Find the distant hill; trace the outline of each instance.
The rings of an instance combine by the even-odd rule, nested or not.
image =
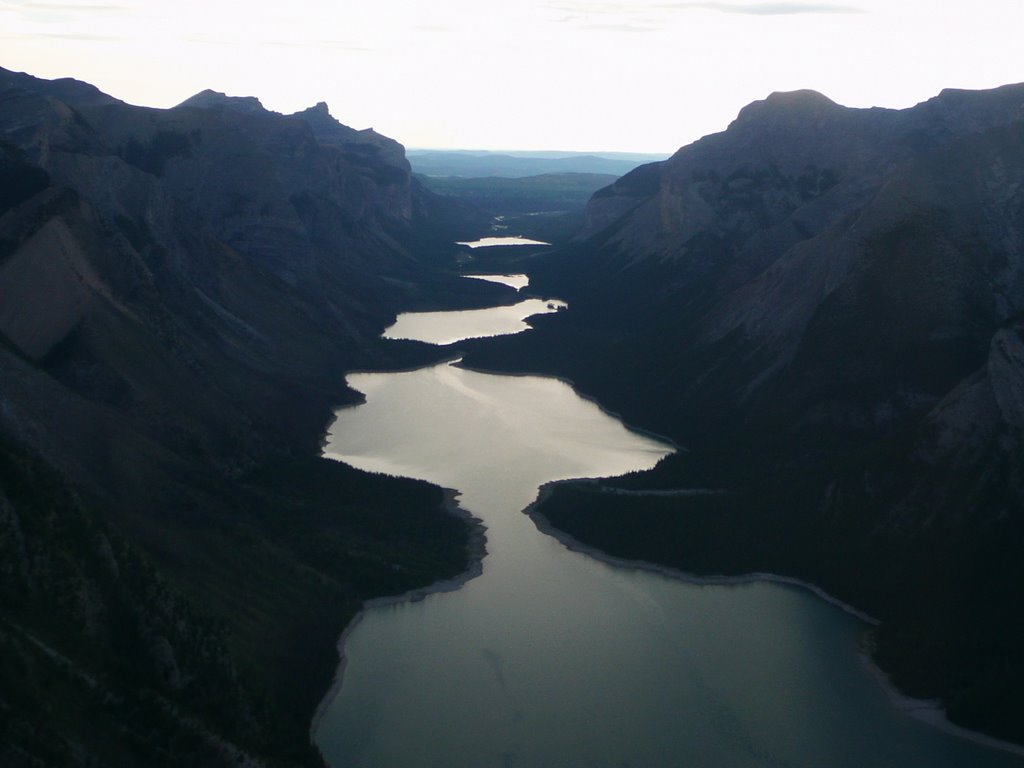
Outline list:
[[[613,183],[618,177],[606,174],[562,173],[513,178],[501,177],[467,178],[459,177],[431,177],[423,176],[419,179],[425,187],[439,195],[457,198],[495,214],[522,213],[560,212],[584,208],[592,195],[597,191]]]
[[[541,175],[510,178],[504,177],[416,176],[423,186],[443,199],[458,202],[469,208],[482,211],[495,218],[495,231],[517,234],[556,244],[566,242],[578,231],[583,223],[586,205],[595,192],[613,183],[618,177],[613,175],[585,173],[550,173]]]
[[[408,150],[407,155],[414,173],[427,176],[494,177],[516,178],[549,174],[578,173],[621,176],[643,164],[665,159],[666,154],[540,152],[509,152],[418,150]]]

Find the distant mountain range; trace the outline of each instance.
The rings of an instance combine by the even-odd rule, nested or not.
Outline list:
[[[628,153],[490,152],[466,150],[410,150],[408,156],[414,172],[427,176],[483,178],[488,177],[520,178],[531,176],[576,173],[622,176],[642,164],[664,159],[666,155]]]
[[[909,110],[847,109],[812,91],[778,93],[745,108],[727,130],[682,148],[669,160],[639,167],[594,195],[575,243],[529,267],[537,291],[567,298],[573,311],[535,319],[536,331],[494,342],[468,356],[471,365],[563,375],[635,424],[671,436],[687,449],[650,476],[627,481],[634,487],[709,487],[726,493],[700,496],[618,497],[610,505],[584,486],[559,488],[543,511],[575,537],[619,555],[647,559],[703,573],[771,571],[807,579],[884,620],[871,639],[876,660],[913,696],[940,699],[955,722],[1024,744],[1024,559],[1024,266],[1024,84],[977,92],[950,90]]]
[[[479,294],[480,288],[436,268],[455,240],[478,234],[490,218],[428,193],[413,176],[401,145],[371,131],[355,131],[334,120],[323,103],[290,117],[265,110],[258,102],[206,91],[167,111],[129,106],[78,80],[48,81],[0,69],[0,764],[125,766],[320,765],[307,733],[313,710],[334,675],[338,634],[366,597],[403,591],[465,569],[467,526],[442,511],[442,492],[423,483],[374,477],[314,457],[333,405],[353,401],[343,376],[352,367],[411,365],[425,355],[375,340],[398,309]]]

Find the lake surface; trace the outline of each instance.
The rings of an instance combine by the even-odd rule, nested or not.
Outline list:
[[[527,275],[523,274],[476,274],[463,276],[469,279],[475,279],[502,284],[513,288],[518,291],[525,287],[529,284],[529,279]]]
[[[544,482],[564,478],[611,475],[653,466],[670,448],[656,440],[632,432],[560,381],[530,376],[515,377],[481,374],[446,363],[411,372],[351,374],[348,382],[367,396],[363,405],[338,411],[324,454],[365,469],[422,478],[459,491],[461,505],[487,524],[487,553],[481,575],[454,592],[431,594],[423,600],[371,607],[346,639],[343,686],[326,708],[314,738],[332,767],[558,768],[850,766],[1020,768],[1022,760],[949,735],[896,711],[854,654],[863,623],[802,589],[765,583],[736,586],[698,586],[649,571],[620,568],[568,550],[522,513]],[[480,335],[470,321],[463,334]]]
[[[440,345],[445,345],[469,338],[480,338],[511,334],[525,330],[529,327],[525,321],[530,316],[555,312],[565,308],[567,303],[556,299],[527,299],[516,304],[483,309],[443,312],[404,313],[398,316],[395,323],[384,331],[384,338],[414,340]]]
[[[458,242],[457,245],[463,245],[473,248],[500,246],[517,246],[522,245],[549,246],[550,243],[531,239],[520,236],[497,236],[493,237],[485,237],[474,241]]]

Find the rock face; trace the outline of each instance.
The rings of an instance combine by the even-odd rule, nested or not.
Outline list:
[[[1012,692],[1024,683],[1020,549],[1024,527],[1024,437],[1020,417],[1024,386],[1020,331],[1024,295],[1024,85],[982,92],[948,91],[908,111],[846,109],[813,92],[780,93],[745,108],[727,130],[683,148],[663,163],[641,167],[595,195],[576,246],[535,266],[534,286],[568,299],[574,311],[539,320],[533,338],[512,339],[479,354],[477,363],[547,370],[568,377],[637,424],[672,436],[693,451],[662,471],[660,481],[734,488],[743,502],[709,527],[686,532],[720,553],[726,540],[738,555],[700,568],[775,569],[810,578],[887,620],[877,637],[879,660],[915,694],[941,697],[958,721],[1022,742],[1024,713]],[[773,553],[741,540],[735,529],[778,542]],[[652,558],[673,559],[650,531]],[[691,551],[694,542],[679,542],[676,552]],[[619,525],[632,519],[623,507]]]
[[[464,566],[466,530],[440,513],[441,491],[416,483],[373,479],[311,457],[331,407],[354,397],[343,386],[344,370],[389,362],[373,341],[397,309],[452,281],[430,269],[423,256],[440,232],[430,213],[446,211],[412,180],[400,145],[370,131],[354,131],[333,120],[322,106],[291,117],[269,112],[255,99],[237,99],[207,91],[168,111],[131,107],[77,81],[48,81],[0,69],[0,543],[0,764],[201,765],[254,762],[315,765],[319,760],[308,740],[309,716],[332,673],[336,636],[363,597],[403,589],[456,573]]]

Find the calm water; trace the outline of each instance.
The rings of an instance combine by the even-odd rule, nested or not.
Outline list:
[[[523,274],[478,274],[476,275],[464,275],[465,278],[482,280],[490,282],[494,282],[514,288],[518,291],[525,287],[529,284],[529,279],[527,275]]]
[[[551,243],[530,239],[520,236],[503,236],[499,237],[485,237],[474,241],[462,242],[456,244],[463,245],[473,248],[497,246],[509,246],[526,245],[547,246]]]
[[[527,299],[511,306],[502,306],[484,309],[443,312],[406,313],[399,315],[394,324],[385,330],[384,337],[390,339],[411,339],[444,346],[468,338],[490,337],[515,333],[528,329],[525,319],[534,315],[555,312],[566,307],[565,302],[558,300]]]
[[[895,711],[853,653],[862,623],[802,590],[777,585],[697,586],[649,572],[617,568],[571,551],[540,532],[522,511],[542,483],[559,478],[610,475],[652,466],[669,449],[630,431],[558,380],[485,375],[443,364],[412,372],[351,375],[350,384],[366,394],[366,404],[339,411],[324,453],[359,467],[426,479],[460,491],[460,504],[486,523],[488,541],[482,574],[455,592],[433,594],[421,601],[371,608],[346,641],[344,682],[314,736],[331,766],[476,768],[518,766],[545,768],[599,767],[908,766],[1021,767],[1022,761],[945,734]]]

